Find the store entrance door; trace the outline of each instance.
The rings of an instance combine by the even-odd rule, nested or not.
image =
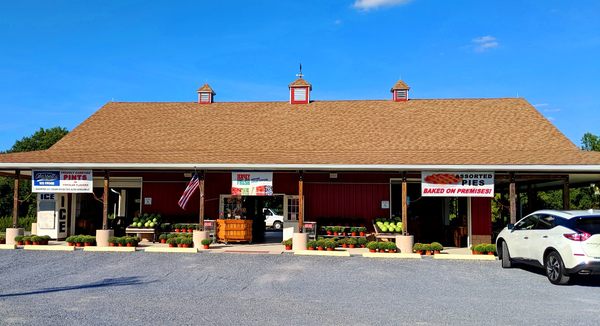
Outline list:
[[[276,195],[270,196],[246,196],[220,195],[220,206],[219,217],[225,219],[245,219],[252,220],[252,243],[278,243],[282,241],[282,236],[281,227],[274,226],[284,226],[284,195]]]

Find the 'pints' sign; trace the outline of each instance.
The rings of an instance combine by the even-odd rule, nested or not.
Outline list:
[[[494,173],[488,172],[422,172],[422,196],[453,197],[494,197]]]
[[[32,170],[32,193],[91,193],[93,190],[93,178],[91,170],[66,170],[62,171],[56,170]]]

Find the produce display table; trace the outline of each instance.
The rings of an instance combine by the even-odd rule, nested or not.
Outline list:
[[[252,220],[223,219],[216,220],[217,224],[217,241],[226,243],[231,242],[252,242]]]
[[[142,234],[152,234],[152,242],[155,243],[156,241],[156,230],[153,228],[136,228],[128,227],[125,229],[125,233],[129,235],[130,234],[136,234],[137,237],[142,238]]]

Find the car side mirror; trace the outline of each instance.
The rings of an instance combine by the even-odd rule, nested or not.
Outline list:
[[[507,225],[508,230],[513,230],[514,228],[514,224],[510,223]]]

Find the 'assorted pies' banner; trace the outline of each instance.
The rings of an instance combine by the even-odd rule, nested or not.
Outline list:
[[[422,196],[447,197],[494,197],[494,172],[422,172],[422,180],[421,184],[422,192]]]

